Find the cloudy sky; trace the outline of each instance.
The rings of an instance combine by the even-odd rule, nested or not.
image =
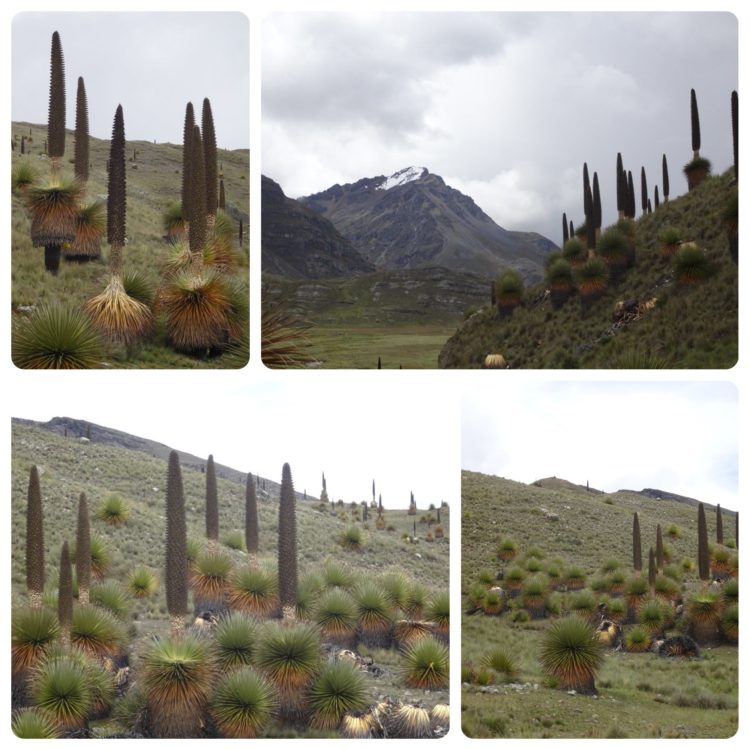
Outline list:
[[[66,125],[74,128],[77,79],[82,75],[86,85],[91,135],[107,139],[111,136],[113,117],[118,104],[123,106],[127,139],[181,143],[186,103],[192,101],[199,117],[204,96],[210,98],[219,147],[232,149],[249,147],[249,31],[246,17],[238,13],[20,13],[14,17],[12,27],[12,120],[47,123],[51,37],[55,29],[60,33],[66,73]]]
[[[738,484],[738,448],[739,418],[737,392],[733,384],[718,382],[610,383],[596,382],[516,383],[472,388],[465,392],[462,420],[462,468],[528,483],[551,475],[611,492],[620,489],[640,490],[648,487],[673,492],[732,509],[739,509]]]
[[[321,473],[325,471],[329,496],[347,501],[370,500],[373,479],[386,507],[408,508],[411,490],[420,508],[427,508],[430,503],[457,502],[460,494],[460,427],[458,398],[445,399],[444,389],[394,371],[395,378],[357,377],[356,385],[347,374],[287,373],[290,377],[258,373],[248,385],[248,378],[217,381],[217,373],[134,373],[129,371],[107,373],[106,398],[91,394],[103,394],[100,374],[78,373],[62,389],[31,386],[14,400],[11,416],[46,421],[57,415],[83,419],[166,444],[171,447],[205,457],[212,453],[216,461],[244,472],[256,473],[279,482],[283,463],[289,462],[296,490],[320,495]],[[132,400],[137,391],[137,406]]]
[[[724,171],[732,162],[730,94],[737,86],[737,20],[727,13],[436,13],[320,14],[272,14],[263,25],[262,86],[262,172],[278,182],[292,198],[367,176],[388,175],[408,165],[425,166],[471,197],[496,221],[507,229],[539,231],[560,243],[562,211],[579,224],[582,220],[582,166],[599,173],[605,225],[617,218],[614,179],[617,151],[639,185],[641,165],[645,166],[651,195],[655,179],[661,182],[661,156],[667,153],[672,197],[687,190],[680,168],[691,159],[690,88],[696,88],[701,121],[702,153],[712,161],[715,171]]]

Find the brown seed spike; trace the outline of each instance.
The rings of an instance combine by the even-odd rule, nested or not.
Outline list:
[[[170,616],[176,620],[182,617],[187,611],[188,600],[187,579],[187,537],[182,476],[177,451],[170,451],[166,495],[166,569],[165,573],[167,608]]]
[[[189,200],[189,244],[190,252],[195,256],[201,253],[207,239],[206,220],[205,174],[204,157],[200,130],[198,126],[194,126],[191,144]]]
[[[37,607],[41,606],[41,598],[45,583],[43,518],[42,501],[39,474],[37,466],[32,466],[30,473],[27,500],[26,549],[26,578],[30,604]]]
[[[185,115],[183,139],[183,155],[182,188],[181,197],[184,221],[190,221],[189,212],[189,196],[190,174],[191,150],[191,141],[195,124],[193,104],[188,102]]]
[[[217,190],[217,147],[213,117],[209,99],[205,98],[203,102],[202,115],[202,131],[205,173],[206,209],[209,216],[215,217],[218,203]]]
[[[79,76],[78,83],[76,105],[75,139],[74,154],[74,172],[77,179],[85,183],[89,176],[89,124],[86,92],[83,78]]]
[[[108,243],[112,246],[123,247],[125,243],[126,225],[126,165],[124,123],[122,106],[118,105],[115,115],[110,150],[110,165],[108,178],[107,219],[107,231]]]
[[[63,54],[59,34],[56,30],[52,35],[50,86],[48,118],[48,156],[53,159],[59,159],[64,155],[65,143],[65,87]]]
[[[297,556],[295,495],[290,466],[285,462],[282,471],[279,506],[278,565],[278,586],[279,598],[282,609],[282,616],[286,619],[293,618],[297,600]]]

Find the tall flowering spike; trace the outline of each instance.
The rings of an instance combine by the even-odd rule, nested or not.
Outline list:
[[[592,197],[591,188],[587,163],[584,163],[583,172],[583,188],[584,210],[584,214],[587,218],[592,215],[593,211]]]
[[[213,455],[209,455],[206,468],[206,535],[209,542],[215,548],[218,542],[219,528],[218,494],[215,467]]]
[[[188,235],[190,252],[195,256],[201,252],[206,243],[207,235],[206,225],[207,221],[205,190],[205,169],[201,133],[198,126],[194,126],[191,141],[189,213],[189,224]]]
[[[660,524],[657,524],[656,539],[656,565],[658,572],[664,569],[664,553],[662,529]]]
[[[219,185],[219,191],[218,208],[225,211],[225,193],[224,182],[221,178]]]
[[[297,600],[297,555],[295,495],[290,466],[285,462],[282,472],[279,507],[278,558],[278,591],[283,619],[294,619]]]
[[[632,532],[633,546],[633,567],[635,571],[641,572],[642,568],[642,557],[641,536],[639,520],[639,517],[636,511],[633,517],[633,528]]]
[[[59,33],[55,31],[52,36],[50,85],[48,119],[48,126],[47,149],[49,157],[54,160],[58,160],[64,155],[65,143],[65,80],[63,55]]]
[[[89,176],[89,126],[86,91],[83,77],[78,77],[76,105],[75,137],[74,156],[74,171],[76,178],[85,183]]]
[[[654,210],[655,210],[659,207],[660,203],[659,194],[659,189],[658,185],[654,185]]]
[[[589,211],[585,218],[587,242],[587,247],[593,250],[596,246],[596,234],[594,212],[593,190],[589,182],[587,193],[587,203]]]
[[[107,208],[107,238],[110,245],[121,249],[125,245],[126,225],[126,167],[125,144],[124,122],[122,106],[118,105],[114,119],[109,161]]]
[[[723,522],[721,508],[720,504],[717,504],[716,511],[716,532],[717,544],[724,545]]]
[[[698,568],[699,578],[704,581],[709,579],[710,571],[708,536],[704,506],[701,502],[698,507]]]
[[[618,214],[621,219],[624,215],[625,207],[625,190],[626,184],[623,180],[624,168],[621,153],[618,152],[617,156],[616,173],[616,197]]]
[[[656,576],[656,566],[655,555],[653,547],[649,547],[648,576],[649,586],[653,594],[655,586]]]
[[[191,154],[192,154],[191,145],[192,137],[195,125],[194,111],[192,102],[187,103],[184,123],[183,144],[182,189],[181,194],[183,217],[184,221],[189,221],[189,194],[190,176]]]
[[[563,247],[567,243],[569,239],[568,222],[567,217],[564,211],[562,216],[563,238]],[[494,283],[493,286],[494,289]]]
[[[668,203],[670,189],[669,186],[669,177],[667,161],[666,154],[663,154],[662,161],[662,191],[665,204],[667,201]]]
[[[694,89],[691,89],[690,109],[691,115],[691,131],[692,149],[694,153],[694,158],[698,158],[701,145],[701,140],[699,116],[696,93]]]
[[[176,451],[171,451],[169,458],[166,497],[166,567],[165,576],[167,607],[172,623],[172,631],[179,634],[183,625],[182,619],[187,611],[188,601],[187,568],[187,536],[184,503],[183,485],[178,455]]]
[[[632,219],[635,218],[636,209],[635,194],[632,172],[628,170],[627,175],[628,203],[628,210],[625,215]]]
[[[593,223],[597,232],[601,229],[602,219],[602,211],[601,200],[598,176],[598,173],[595,172],[593,176],[593,183],[592,187],[593,197]]]
[[[26,580],[30,606],[40,608],[45,581],[44,560],[44,543],[42,497],[38,470],[37,466],[31,466],[27,498],[26,549]]]
[[[258,546],[258,528],[257,505],[257,499],[254,482],[251,474],[248,474],[246,488],[245,521],[245,539],[247,551],[251,564],[255,564],[257,560]]]
[[[644,214],[647,212],[648,200],[648,195],[647,180],[644,166],[642,166],[641,171],[641,207]]]
[[[205,170],[205,181],[206,209],[209,217],[215,217],[218,205],[217,188],[217,147],[213,117],[209,98],[204,98],[202,110],[202,121],[201,125]]]
[[[732,91],[731,98],[731,113],[732,125],[733,147],[733,156],[735,175],[735,180],[738,180],[738,120],[739,116],[738,97],[737,91]]]
[[[86,494],[81,492],[79,499],[76,542],[76,571],[79,594],[79,602],[83,607],[89,603],[89,596],[91,576],[91,557],[90,522]]]
[[[58,593],[58,619],[62,634],[64,647],[69,646],[70,638],[70,629],[72,624],[73,604],[72,573],[71,560],[67,541],[65,541],[62,546],[60,561]]]

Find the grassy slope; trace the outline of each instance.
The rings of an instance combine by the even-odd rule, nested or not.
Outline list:
[[[548,300],[517,308],[509,318],[501,319],[488,305],[468,320],[447,343],[441,355],[441,367],[480,367],[488,353],[502,353],[512,368],[617,368],[640,367],[639,358],[650,357],[653,363],[644,365],[686,368],[730,368],[737,362],[738,339],[737,316],[738,302],[737,267],[730,259],[725,231],[721,221],[721,211],[732,188],[730,172],[710,179],[697,189],[665,204],[656,211],[637,221],[636,265],[589,310],[583,311],[579,299],[574,297],[556,311]],[[713,266],[713,275],[704,285],[683,289],[675,288],[669,259],[662,258],[657,237],[663,228],[670,225],[679,228],[685,240],[693,240],[703,247]],[[637,321],[612,333],[612,312],[618,300],[646,300],[658,298],[657,308]],[[527,290],[526,300],[538,300],[545,287],[541,285]]]
[[[120,578],[137,561],[161,570],[163,566],[164,510],[167,463],[139,452],[63,437],[37,427],[13,425],[12,484],[13,586],[23,588],[26,492],[30,467],[36,463],[40,468],[44,500],[48,575],[53,576],[63,538],[74,539],[78,497],[81,491],[86,492],[92,512],[104,497],[112,493],[124,496],[132,507],[131,519],[124,528],[110,528],[95,520],[91,528],[107,539],[113,554],[112,576]],[[401,535],[412,530],[412,519],[404,510],[386,510],[386,520],[396,526],[395,532],[377,532],[372,522],[367,533],[369,543],[362,553],[346,556],[336,540],[337,535],[349,522],[318,511],[315,501],[298,504],[298,533],[300,573],[330,558],[345,561],[361,572],[380,574],[392,568],[400,570],[427,586],[440,589],[448,586],[448,543],[421,544],[417,558],[414,547],[402,542]],[[183,468],[187,519],[189,536],[199,539],[204,536],[205,474]],[[220,538],[230,530],[244,530],[244,486],[219,478],[220,518]],[[275,563],[277,543],[277,496],[269,494],[259,500],[260,557]]]
[[[163,239],[162,216],[170,203],[180,202],[182,146],[129,140],[126,144],[127,168],[127,244],[124,255],[124,268],[141,270],[155,289],[160,284],[160,268],[172,249]],[[102,244],[103,258],[84,264],[61,262],[59,274],[54,277],[44,271],[44,248],[32,248],[29,232],[30,220],[20,197],[12,196],[12,280],[11,301],[13,310],[55,300],[79,305],[104,289],[108,276],[108,245]],[[121,351],[111,351],[108,363],[118,367],[222,367],[221,359],[203,360],[179,354],[166,347],[163,330],[125,359]],[[227,207],[234,206],[246,217],[249,210],[249,152],[245,150],[230,151],[219,149],[218,158],[223,167]],[[33,142],[27,145],[27,154],[21,155],[19,141],[12,155],[12,168],[23,162],[31,165],[39,181],[47,178],[48,162],[41,154],[47,126],[12,123],[12,134],[20,136],[32,132]],[[87,199],[106,200],[107,188],[106,164],[109,153],[109,141],[90,138],[91,171],[87,189]],[[72,176],[73,135],[68,132],[63,173]],[[247,277],[247,226],[245,226],[242,276]],[[134,148],[138,151],[136,162],[132,162]]]
[[[698,661],[660,659],[654,655],[608,654],[597,680],[599,699],[569,695],[542,687],[544,677],[538,662],[541,637],[546,627],[545,620],[515,625],[505,616],[464,615],[462,619],[462,659],[477,665],[491,648],[499,645],[511,651],[519,662],[521,689],[496,684],[487,690],[465,685],[462,698],[464,731],[472,736],[543,737],[607,736],[615,732],[632,737],[727,737],[736,732],[738,665],[736,648],[725,646],[704,650],[704,658]],[[682,530],[678,539],[665,538],[677,561],[697,554],[697,513],[694,508],[674,502],[653,500],[631,493],[597,494],[562,487],[547,489],[471,472],[462,473],[462,591],[465,596],[481,569],[494,573],[500,566],[494,555],[496,543],[507,536],[516,540],[522,552],[532,546],[542,547],[548,558],[559,558],[564,565],[578,564],[590,575],[607,559],[618,558],[626,567],[632,557],[632,514],[638,511],[644,551],[654,542],[658,522],[664,531],[673,523]],[[728,513],[724,515],[725,539],[734,535],[734,522]],[[707,521],[710,539],[715,539],[715,513],[708,512]],[[546,520],[545,513],[558,514],[559,521]],[[688,589],[696,587],[695,578],[687,580]]]

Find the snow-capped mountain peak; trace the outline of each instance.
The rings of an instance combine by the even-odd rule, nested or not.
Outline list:
[[[394,187],[398,186],[420,179],[428,170],[423,167],[419,167],[409,166],[393,174],[375,188],[379,190],[388,190]]]

